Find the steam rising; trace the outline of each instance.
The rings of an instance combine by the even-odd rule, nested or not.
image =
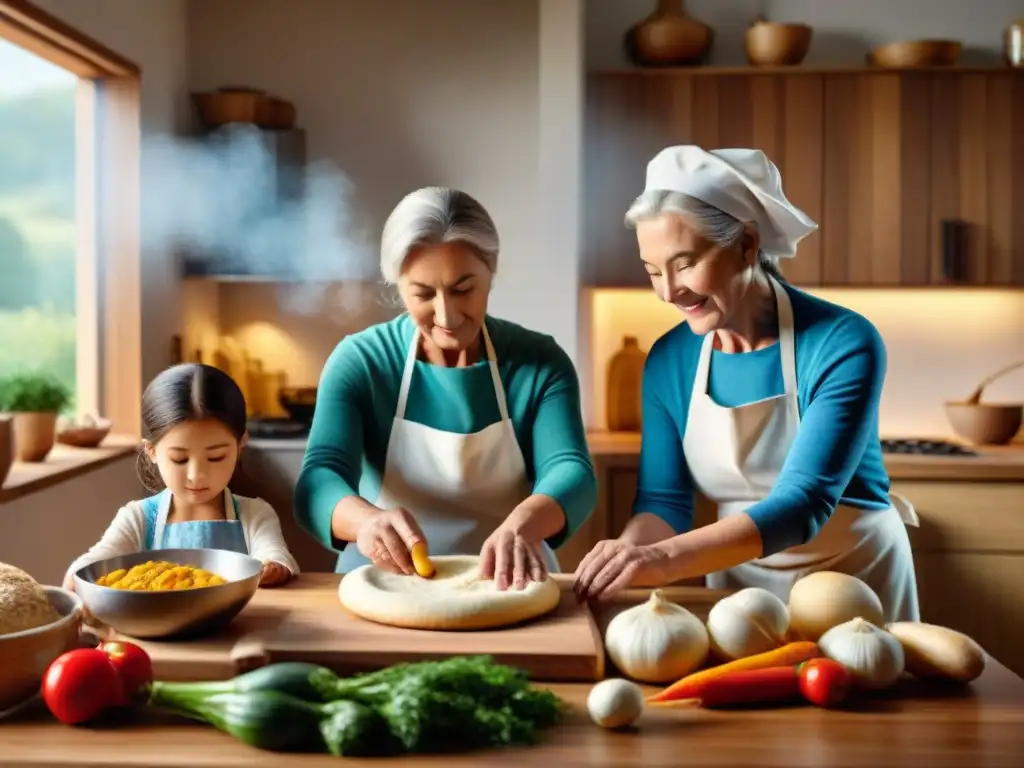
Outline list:
[[[143,143],[148,201],[142,237],[144,247],[178,251],[194,273],[273,276],[283,284],[280,294],[281,309],[299,315],[321,310],[327,294],[348,304],[364,293],[358,290],[341,290],[332,282],[380,280],[375,247],[370,245],[371,239],[354,225],[352,198],[354,186],[349,178],[330,163],[319,162],[299,167],[282,167],[261,138],[260,130],[235,124],[201,140],[166,137],[148,137]]]

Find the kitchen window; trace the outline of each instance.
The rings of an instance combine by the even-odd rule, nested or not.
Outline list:
[[[113,420],[115,433],[137,436],[140,430],[138,407],[141,395],[140,174],[140,75],[139,68],[24,0],[0,0],[0,375],[21,369],[41,370],[59,377],[73,393],[76,411],[99,413]]]

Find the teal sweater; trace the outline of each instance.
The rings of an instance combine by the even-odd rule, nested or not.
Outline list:
[[[769,495],[746,510],[761,532],[764,556],[807,542],[817,534],[838,504],[869,510],[889,509],[889,481],[883,461],[878,432],[878,409],[886,368],[885,346],[875,327],[860,314],[784,285],[793,305],[798,403],[801,421],[797,438]],[[682,323],[657,340],[648,355],[643,378],[643,430],[638,485],[633,514],[648,512],[659,516],[679,534],[692,528],[694,484],[682,446],[702,339]],[[734,407],[784,393],[779,343],[762,350],[734,354],[712,351],[707,392],[718,405]]]
[[[329,357],[319,383],[315,413],[293,502],[298,523],[326,546],[339,551],[346,545],[331,536],[331,514],[339,500],[355,493],[373,503],[378,496],[404,368],[415,328],[407,313],[344,338]],[[551,337],[490,316],[485,320],[494,346],[511,418],[534,493],[548,495],[561,504],[567,525],[547,542],[556,549],[586,520],[596,504],[597,486],[581,415],[579,381],[571,360]],[[487,359],[463,368],[448,368],[417,360],[409,391],[405,419],[461,435],[473,433],[501,420]]]

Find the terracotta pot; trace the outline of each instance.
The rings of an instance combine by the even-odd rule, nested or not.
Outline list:
[[[16,453],[18,461],[35,463],[44,461],[54,445],[58,413],[14,413],[13,419]]]
[[[13,429],[10,417],[6,416],[0,415],[0,487],[2,487],[14,459]]]
[[[626,51],[631,60],[639,66],[680,66],[697,64],[703,61],[710,50],[714,35],[712,28],[686,14],[682,0],[659,0],[657,9],[649,16],[629,29],[625,37]]]

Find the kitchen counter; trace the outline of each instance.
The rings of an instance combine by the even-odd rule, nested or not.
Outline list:
[[[976,457],[911,455],[888,453],[882,455],[891,480],[939,480],[1024,482],[1024,443],[1017,442],[1007,446],[989,446],[974,449],[980,454]],[[588,432],[588,442],[592,455],[597,462],[618,466],[635,464],[640,451],[640,433],[600,432]]]
[[[990,446],[974,449],[981,455],[974,457],[910,455],[889,453],[882,455],[891,480],[943,480],[1024,482],[1024,443],[1019,442],[1006,446]],[[595,461],[607,465],[634,465],[640,450],[640,433],[603,432],[588,432],[588,444]],[[269,451],[300,452],[305,450],[306,439],[281,439],[259,438],[250,440],[249,446],[255,449]]]
[[[1017,766],[1024,751],[1024,682],[994,661],[984,675],[969,688],[955,693],[918,688],[868,702],[844,712],[806,707],[729,711],[647,709],[635,732],[612,732],[599,729],[586,718],[585,701],[589,686],[578,684],[550,685],[571,707],[565,723],[546,734],[542,743],[534,748],[429,758],[419,756],[385,761],[346,759],[342,762],[330,756],[281,755],[252,749],[210,727],[151,715],[110,727],[72,728],[58,725],[39,709],[0,723],[0,763],[6,768],[84,766],[166,766],[254,768],[258,766],[482,765],[690,766],[841,766],[898,765],[936,768],[972,766]]]

